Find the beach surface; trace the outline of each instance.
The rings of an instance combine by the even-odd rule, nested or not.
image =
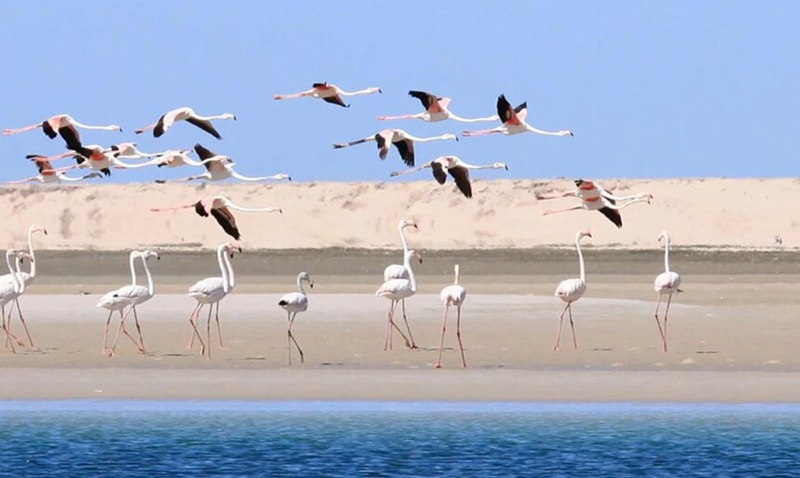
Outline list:
[[[560,352],[551,350],[563,303],[552,295],[558,281],[579,274],[575,250],[550,249],[470,251],[427,250],[422,247],[423,264],[414,264],[420,292],[407,301],[408,316],[419,350],[408,350],[396,333],[392,351],[383,351],[388,301],[374,296],[385,266],[400,261],[399,251],[340,249],[268,251],[246,251],[233,259],[237,282],[234,292],[221,303],[221,325],[226,350],[221,350],[212,318],[211,361],[186,347],[192,332],[187,317],[196,303],[184,293],[198,279],[219,274],[213,252],[163,252],[161,261],[151,261],[157,295],[138,309],[147,353],[141,356],[123,334],[113,358],[101,355],[105,310],[94,307],[102,293],[130,282],[125,252],[46,251],[37,253],[39,276],[21,301],[37,349],[18,347],[16,354],[0,352],[0,399],[127,398],[160,399],[308,399],[592,401],[800,402],[800,328],[796,312],[800,304],[800,264],[792,251],[739,251],[675,250],[671,266],[682,274],[684,292],[674,297],[668,325],[670,351],[663,354],[654,316],[653,278],[663,270],[663,253],[655,251],[586,250],[588,292],[573,308],[579,350],[572,350],[569,323],[565,320]],[[462,334],[468,367],[462,370],[455,334],[455,313],[451,313],[446,332],[443,369],[434,369],[443,315],[437,292],[452,281],[452,264],[459,262],[468,296],[462,312]],[[303,364],[294,350],[292,366],[287,363],[286,313],[276,305],[280,294],[295,290],[295,275],[306,269],[315,280],[308,312],[299,314],[292,331],[306,355]],[[25,335],[15,317],[11,331]],[[205,313],[199,327],[207,342]],[[113,342],[117,320],[112,321],[109,340]],[[134,322],[126,321],[127,327],[135,336]]]

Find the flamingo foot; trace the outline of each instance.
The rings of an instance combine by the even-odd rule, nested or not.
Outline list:
[[[561,350],[559,345],[557,344],[556,343],[553,347],[553,351],[559,351]]]
[[[440,369],[438,368],[442,368],[442,364],[441,363],[437,363],[435,366],[435,368]]]

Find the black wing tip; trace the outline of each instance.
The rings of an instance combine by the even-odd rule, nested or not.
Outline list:
[[[280,300],[278,303],[279,306],[284,306],[288,305],[288,302],[284,300]]]

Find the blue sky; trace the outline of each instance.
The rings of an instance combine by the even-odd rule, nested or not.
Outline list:
[[[497,96],[504,92],[512,103],[529,102],[528,122],[541,129],[573,129],[573,139],[534,135],[488,136],[418,145],[417,163],[452,153],[471,163],[507,162],[510,171],[483,171],[481,177],[537,178],[570,177],[773,177],[798,175],[798,130],[800,126],[800,3],[787,1],[615,2],[572,1],[487,2],[467,1],[267,1],[74,1],[66,2],[1,2],[3,27],[0,31],[0,128],[21,127],[64,112],[87,124],[121,123],[126,132],[82,131],[84,144],[137,141],[143,151],[190,147],[197,141],[218,153],[234,157],[239,172],[250,176],[286,172],[298,180],[408,180],[416,177],[389,178],[389,172],[404,167],[394,150],[386,161],[378,160],[374,143],[336,151],[330,144],[364,137],[386,127],[400,127],[415,135],[426,136],[497,125],[413,121],[377,122],[375,116],[420,112],[420,102],[407,96],[408,89],[421,89],[452,98],[451,110],[465,117],[493,114]],[[0,139],[3,161],[1,181],[34,175],[35,169],[23,156],[28,153],[56,154],[63,151],[63,140],[49,140],[39,130]],[[161,138],[133,134],[133,129],[149,124],[166,111],[186,104],[202,114],[236,113],[238,121],[218,122],[222,142],[187,124],[177,124]],[[328,81],[349,90],[379,85],[384,94],[351,98],[352,108],[344,109],[313,99],[273,101],[272,94],[302,91],[317,81]],[[118,171],[104,182],[140,181],[196,174],[196,169]]]

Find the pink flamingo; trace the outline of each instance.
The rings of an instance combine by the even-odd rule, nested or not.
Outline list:
[[[414,166],[415,157],[414,148],[414,142],[426,142],[440,140],[454,140],[458,141],[458,137],[453,134],[445,134],[438,136],[425,138],[415,137],[400,129],[385,129],[372,136],[346,143],[337,143],[333,145],[333,149],[340,149],[371,141],[376,141],[379,152],[379,158],[384,161],[388,154],[390,144],[395,146],[405,164],[410,167]]]
[[[505,163],[498,162],[488,165],[474,165],[466,163],[456,156],[450,156],[441,156],[429,162],[418,167],[402,171],[397,171],[390,173],[391,177],[420,171],[427,168],[431,168],[435,180],[441,185],[445,184],[448,172],[453,178],[458,188],[466,198],[472,198],[472,192],[469,174],[469,170],[486,169],[509,169]]]
[[[497,102],[498,117],[502,120],[503,124],[498,127],[490,129],[469,131],[463,131],[462,135],[467,137],[483,135],[495,133],[501,133],[505,135],[513,135],[525,132],[529,132],[553,136],[575,136],[570,130],[565,130],[554,132],[540,130],[531,126],[524,121],[527,115],[527,103],[525,102],[513,109],[504,95],[499,95]]]
[[[665,246],[665,255],[664,257],[665,271],[657,276],[654,282],[654,289],[658,294],[658,300],[655,307],[654,315],[661,335],[664,353],[668,351],[667,342],[667,321],[672,295],[677,292],[684,292],[680,289],[681,279],[679,274],[670,270],[669,259],[669,236],[667,231],[664,229],[658,238],[659,243],[664,238]],[[658,315],[659,308],[663,295],[668,295],[668,299],[663,321],[663,330]]]
[[[644,193],[628,196],[615,196],[598,185],[591,181],[576,179],[575,183],[578,189],[554,195],[536,195],[537,200],[546,200],[567,197],[576,197],[581,199],[581,203],[573,207],[557,210],[547,210],[542,215],[547,215],[583,209],[592,211],[596,210],[600,212],[620,229],[622,225],[622,219],[619,210],[636,203],[646,201],[649,205],[653,198],[652,194]],[[617,200],[624,203],[617,205]]]
[[[183,120],[205,131],[218,139],[222,139],[222,137],[214,127],[210,121],[215,119],[224,120],[231,119],[236,120],[236,116],[231,113],[224,113],[219,115],[205,116],[198,115],[191,107],[183,107],[171,110],[161,116],[157,122],[135,130],[135,134],[140,134],[153,128],[153,136],[157,138],[162,136],[175,122]]]
[[[234,217],[230,209],[246,212],[277,212],[282,213],[282,209],[278,207],[252,208],[245,208],[234,204],[226,196],[215,196],[202,199],[194,203],[186,205],[171,206],[158,208],[150,208],[150,211],[156,212],[171,211],[190,208],[193,208],[199,216],[204,217],[213,216],[225,232],[238,241],[241,236]]]
[[[456,333],[462,360],[462,366],[466,369],[466,365],[460,327],[461,309],[466,297],[466,291],[464,287],[459,284],[459,264],[454,265],[454,283],[442,289],[440,295],[440,299],[444,305],[444,311],[438,360],[434,368],[441,368],[442,364],[442,356],[448,311],[451,306],[455,306],[457,310],[457,318]]]
[[[584,237],[592,237],[591,233],[584,231],[576,233],[575,241],[579,259],[580,271],[580,278],[574,279],[567,279],[559,283],[554,295],[566,303],[564,310],[561,314],[559,320],[558,330],[553,348],[554,351],[560,350],[560,339],[564,315],[569,311],[569,319],[572,332],[573,341],[573,345],[576,350],[578,349],[571,309],[571,304],[577,301],[584,295],[587,286],[585,274],[585,266],[580,244],[580,239]]]
[[[428,122],[437,122],[449,119],[460,122],[469,123],[492,121],[499,120],[499,116],[495,115],[487,117],[469,119],[458,116],[447,109],[452,99],[437,96],[427,92],[411,90],[408,94],[413,97],[419,99],[426,111],[421,113],[396,116],[378,116],[377,120],[392,120],[417,119]]]
[[[165,153],[144,153],[138,150],[136,143],[130,142],[120,143],[110,146],[109,150],[113,153],[114,157],[118,158],[135,159],[140,159],[163,155]]]
[[[15,129],[5,129],[2,135],[12,135],[32,130],[38,128],[42,128],[44,133],[51,139],[55,138],[59,135],[65,140],[67,148],[77,151],[81,147],[80,136],[77,128],[92,130],[123,131],[119,125],[97,126],[92,126],[83,124],[76,121],[69,114],[60,114],[51,117],[41,123]]]
[[[422,264],[422,257],[415,250],[408,250],[405,255],[405,261],[408,272],[408,278],[394,278],[384,282],[375,293],[376,297],[382,297],[390,300],[384,350],[391,350],[392,344],[393,330],[396,329],[404,339],[407,347],[412,348],[416,347],[403,333],[393,320],[395,311],[398,303],[406,298],[413,296],[416,292],[417,287],[415,277],[410,265],[410,258],[417,258]],[[404,317],[409,334],[411,334],[407,319]]]
[[[141,164],[129,164],[117,159],[113,149],[106,149],[99,145],[93,144],[79,147],[78,152],[69,151],[50,157],[41,157],[37,155],[28,155],[27,158],[37,162],[47,161],[47,162],[70,157],[75,158],[78,168],[90,168],[94,170],[99,171],[106,176],[110,176],[112,166],[118,169],[129,169],[141,167]]]
[[[77,165],[61,168],[53,168],[47,157],[40,155],[28,155],[30,160],[34,162],[38,168],[39,174],[34,176],[19,180],[6,181],[5,184],[18,184],[37,181],[41,183],[58,183],[62,181],[69,182],[74,182],[97,177],[102,177],[101,173],[94,172],[81,177],[70,177],[63,173],[66,171],[76,169]]]
[[[192,165],[201,165],[205,167],[207,171],[201,174],[183,178],[169,180],[159,179],[154,182],[161,184],[178,181],[189,181],[201,179],[212,181],[220,181],[232,178],[240,181],[249,182],[256,182],[266,180],[287,180],[291,181],[291,175],[280,173],[271,176],[257,177],[251,177],[243,176],[233,169],[236,163],[233,162],[230,157],[217,154],[209,150],[198,143],[194,147],[195,151],[201,160],[200,162],[196,162]],[[180,159],[185,163],[188,158],[184,158]],[[151,164],[151,161],[142,165],[143,166]],[[159,164],[160,167],[165,164]]]
[[[377,87],[372,87],[361,90],[350,92],[342,90],[336,85],[325,82],[313,84],[311,89],[302,92],[282,95],[280,93],[273,96],[274,100],[292,99],[305,97],[318,98],[332,104],[338,105],[342,107],[348,108],[351,106],[342,100],[341,96],[352,96],[377,93],[382,93],[381,89]]]

